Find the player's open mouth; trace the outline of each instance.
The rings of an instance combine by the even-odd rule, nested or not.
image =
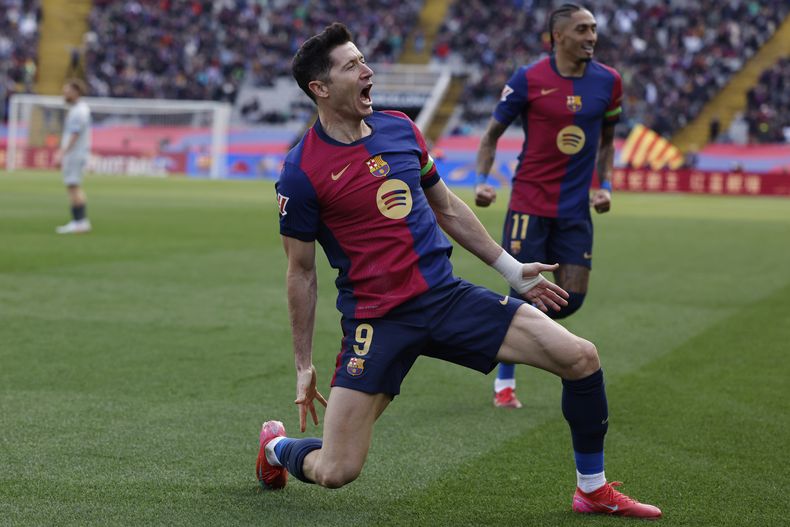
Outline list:
[[[590,45],[583,45],[582,48],[582,50],[590,54],[592,54],[594,51],[594,47]]]
[[[370,94],[373,84],[371,83],[361,90],[360,99],[363,104],[367,106],[372,106],[372,99]]]

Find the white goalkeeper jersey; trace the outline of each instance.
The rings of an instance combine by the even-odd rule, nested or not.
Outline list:
[[[78,134],[78,138],[73,148],[64,156],[64,160],[68,160],[87,159],[91,145],[91,113],[87,104],[80,100],[68,109],[63,129],[63,133],[60,147],[65,148],[68,144],[72,134]]]

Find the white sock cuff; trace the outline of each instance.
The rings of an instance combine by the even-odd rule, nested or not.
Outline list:
[[[594,474],[581,474],[577,469],[577,487],[586,493],[592,492],[603,486],[606,483],[605,472],[602,472]]]
[[[264,449],[266,458],[268,462],[272,465],[277,466],[282,466],[282,464],[277,457],[275,453],[274,448],[278,443],[287,438],[283,436],[278,436],[268,442]]]
[[[499,392],[506,388],[510,388],[515,390],[516,386],[516,379],[505,379],[495,378],[494,388],[495,392]]]

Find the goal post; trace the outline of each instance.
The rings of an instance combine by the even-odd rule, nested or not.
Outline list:
[[[228,135],[231,112],[231,104],[218,102],[151,99],[82,97],[92,113],[92,144],[88,170],[96,172],[161,175],[169,173],[187,173],[187,163],[199,164],[211,178],[224,178],[227,174]],[[16,94],[10,98],[6,163],[7,171],[30,168],[52,168],[52,155],[59,146],[66,106],[62,97],[24,94]]]

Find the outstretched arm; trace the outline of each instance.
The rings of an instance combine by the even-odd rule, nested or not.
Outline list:
[[[501,247],[493,240],[479,220],[471,210],[464,202],[448,189],[442,180],[425,190],[425,194],[436,216],[438,222],[442,229],[463,247],[489,265],[493,263],[502,251]]]
[[[283,235],[283,243],[288,261],[286,282],[293,347],[297,377],[296,404],[299,405],[301,431],[304,432],[306,427],[306,415],[309,410],[315,424],[318,425],[318,419],[312,399],[317,399],[326,407],[326,400],[316,389],[316,373],[312,361],[312,340],[314,327],[317,292],[317,278],[315,266],[315,242],[306,242]]]
[[[439,225],[458,243],[487,264],[492,266],[502,274],[513,288],[544,311],[550,308],[558,310],[566,304],[567,293],[558,286],[542,277],[541,272],[557,270],[557,265],[538,263],[521,264],[506,252],[493,240],[479,220],[467,205],[446,187],[442,180],[424,191],[435,214]]]
[[[481,139],[477,154],[476,169],[476,174],[479,179],[476,183],[475,188],[475,201],[477,206],[486,207],[496,200],[496,192],[492,185],[486,183],[483,179],[489,175],[496,155],[496,147],[498,140],[507,128],[507,125],[501,123],[492,117],[489,122],[488,126]]]

